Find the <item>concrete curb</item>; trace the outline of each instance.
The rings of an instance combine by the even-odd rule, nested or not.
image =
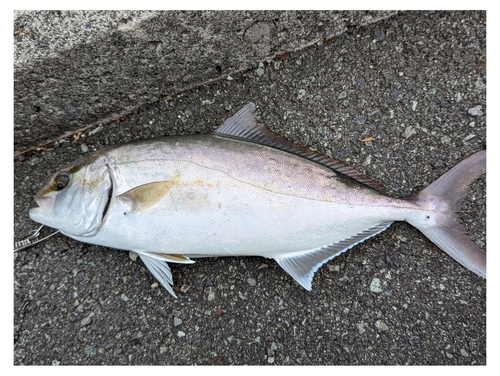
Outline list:
[[[162,97],[221,79],[227,79],[241,71],[258,67],[258,63],[269,60],[287,52],[299,50],[346,31],[348,27],[365,25],[393,15],[394,11],[131,11],[15,11],[14,16],[15,70],[14,139],[15,153],[52,141],[66,135],[122,117],[142,104],[156,101]]]

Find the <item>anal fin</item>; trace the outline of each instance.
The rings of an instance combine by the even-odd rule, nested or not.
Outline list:
[[[312,281],[314,274],[323,264],[369,238],[374,236],[383,231],[390,226],[392,222],[384,222],[372,227],[342,241],[317,248],[294,253],[280,257],[275,257],[276,262],[302,286],[309,291],[312,289]]]

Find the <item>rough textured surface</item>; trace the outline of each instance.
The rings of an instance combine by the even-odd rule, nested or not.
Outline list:
[[[171,265],[179,297],[176,301],[160,288],[140,260],[132,260],[126,252],[86,245],[58,235],[14,255],[14,364],[409,364],[486,364],[486,281],[469,272],[445,254],[407,223],[395,223],[386,231],[324,265],[315,275],[312,293],[301,288],[272,260],[257,258],[199,259],[195,265]],[[461,160],[486,145],[486,12],[405,12],[366,27],[350,28],[341,36],[247,70],[230,79],[196,87],[171,98],[144,105],[120,123],[112,122],[89,130],[75,142],[72,136],[43,150],[23,155],[15,159],[14,226],[16,239],[24,238],[38,226],[27,217],[35,193],[52,172],[80,156],[110,144],[163,135],[210,132],[250,100],[256,103],[262,120],[276,132],[302,145],[315,148],[346,161],[384,185],[391,196],[406,197],[424,187]],[[485,178],[475,183],[460,213],[468,231],[481,246],[485,248]]]
[[[328,11],[322,12],[266,11],[20,11],[15,13],[14,29],[15,37],[15,150],[20,151],[85,127],[107,122],[124,115],[142,104],[222,78],[288,51],[293,51],[315,43],[326,37],[342,33],[351,25],[363,25],[385,17],[396,12],[368,11]]]

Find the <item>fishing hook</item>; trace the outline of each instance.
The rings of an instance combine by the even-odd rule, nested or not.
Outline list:
[[[16,252],[20,250],[28,247],[38,243],[49,238],[50,237],[60,232],[58,231],[57,231],[41,239],[37,239],[40,235],[40,231],[43,227],[43,225],[41,225],[34,233],[27,238],[16,242],[14,244],[14,252]]]

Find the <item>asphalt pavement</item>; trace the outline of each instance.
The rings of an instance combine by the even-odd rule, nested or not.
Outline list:
[[[272,260],[254,257],[198,259],[194,265],[171,264],[178,299],[174,299],[159,286],[140,260],[126,252],[89,245],[58,235],[14,254],[14,365],[122,365],[126,364],[177,365],[353,365],[357,364],[486,365],[486,281],[458,264],[407,223],[394,223],[389,229],[325,264],[315,275],[311,293],[302,288]],[[382,184],[392,197],[406,198],[419,191],[467,156],[486,147],[486,11],[404,12],[365,27],[353,27],[343,34],[298,52],[282,55],[270,61],[258,62],[235,75],[143,105],[131,114],[15,158],[14,165],[14,240],[24,239],[39,226],[27,217],[35,193],[54,171],[80,157],[109,145],[145,138],[210,132],[250,101],[255,103],[262,122],[277,133],[297,143],[341,159]],[[460,214],[469,234],[482,248],[486,248],[486,181],[484,177],[474,183]]]

